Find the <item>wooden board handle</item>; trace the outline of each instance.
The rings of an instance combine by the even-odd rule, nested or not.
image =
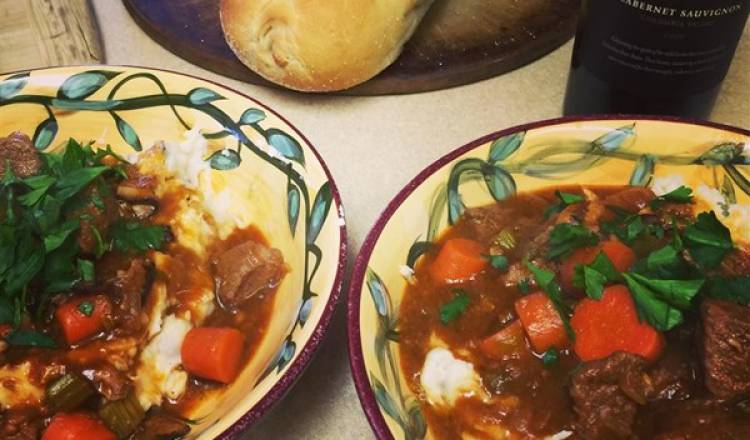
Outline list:
[[[87,0],[0,0],[0,67],[0,73],[60,65],[105,63],[100,36],[93,13]]]

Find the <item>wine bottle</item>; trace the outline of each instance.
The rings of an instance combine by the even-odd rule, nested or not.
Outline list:
[[[575,42],[564,107],[565,115],[617,113],[671,115],[704,119],[708,118],[715,102],[722,82],[727,73],[750,10],[750,0],[584,0]]]

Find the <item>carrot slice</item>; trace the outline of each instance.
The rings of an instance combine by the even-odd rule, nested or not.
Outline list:
[[[576,339],[573,347],[575,352],[581,360],[588,361],[606,358],[614,352],[623,351],[639,355],[650,361],[656,360],[661,354],[665,344],[663,335],[648,324],[639,321],[635,304],[628,289],[621,285],[605,288],[601,300],[583,299],[576,307],[571,320],[571,325],[576,335]]]
[[[601,243],[597,246],[578,249],[571,254],[562,264],[560,268],[560,275],[561,287],[567,292],[579,294],[583,293],[581,289],[575,286],[573,282],[575,275],[575,270],[577,266],[591,264],[599,253],[602,252],[611,260],[615,268],[621,272],[625,272],[636,263],[636,255],[632,249],[615,238]]]
[[[611,261],[616,269],[621,272],[624,272],[630,269],[635,263],[637,259],[634,251],[629,247],[620,241],[615,239],[611,239],[600,244],[600,251],[604,253]]]
[[[94,297],[75,298],[59,306],[55,313],[56,319],[62,330],[64,336],[68,344],[75,344],[104,330],[104,323],[106,318],[111,312],[111,305],[108,299],[102,295],[98,295]]]
[[[83,439],[92,440],[116,440],[115,434],[106,427],[104,423],[87,415],[78,413],[59,413],[52,418],[52,420],[42,436],[42,440],[79,440]]]
[[[447,240],[444,244],[430,268],[430,273],[433,279],[437,282],[446,284],[467,281],[486,268],[488,262],[482,255],[482,245],[476,241],[460,238]]]
[[[569,343],[568,337],[562,320],[557,310],[552,302],[544,292],[537,292],[521,298],[515,302],[515,310],[532,345],[535,351],[539,353],[545,352],[551,348],[564,349]]]
[[[573,282],[575,275],[575,270],[578,265],[586,265],[592,263],[598,253],[598,247],[587,247],[578,249],[571,253],[562,263],[560,267],[560,285],[564,291],[577,294],[582,294],[583,290],[575,286]]]
[[[496,360],[506,360],[519,357],[523,352],[527,350],[526,340],[523,326],[519,320],[516,320],[506,326],[496,333],[482,340],[478,346],[480,351],[488,358]]]
[[[244,343],[244,335],[239,330],[232,328],[219,328],[203,327],[193,329],[188,332],[181,347],[181,355],[183,366],[188,373],[207,379],[227,384],[232,382],[239,372]]]

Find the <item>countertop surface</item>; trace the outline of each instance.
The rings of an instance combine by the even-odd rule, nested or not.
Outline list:
[[[572,44],[567,44],[532,64],[504,75],[475,84],[442,91],[412,95],[377,97],[348,97],[314,96],[258,87],[228,79],[191,64],[170,53],[154,42],[138,27],[120,2],[115,0],[92,0],[102,35],[107,62],[170,69],[214,80],[252,96],[279,111],[304,133],[325,159],[341,192],[347,220],[350,250],[350,267],[369,229],[388,202],[409,180],[428,164],[453,149],[491,132],[523,123],[560,116]],[[344,293],[329,334],[309,368],[291,392],[261,421],[247,432],[242,439],[367,439],[374,438],[360,405],[352,382],[347,356],[345,310],[346,295]],[[711,120],[750,129],[750,31],[746,30]]]

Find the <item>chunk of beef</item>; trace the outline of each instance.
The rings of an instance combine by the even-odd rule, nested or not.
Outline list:
[[[36,424],[24,424],[16,433],[10,434],[5,437],[1,437],[5,440],[35,440],[38,438],[40,429]]]
[[[709,299],[703,302],[701,309],[703,328],[702,346],[706,386],[714,395],[726,399],[733,399],[745,396],[750,396],[750,307],[745,306],[722,300]]]
[[[536,288],[536,281],[528,267],[522,262],[517,262],[510,265],[506,273],[501,277],[503,284],[507,287],[517,286],[520,282],[524,281],[528,282],[530,288]]]
[[[656,196],[650,188],[644,187],[628,187],[627,189],[608,195],[602,199],[602,204],[606,206],[619,208],[620,209],[632,213],[637,213],[648,206],[650,202],[656,198]]]
[[[37,440],[39,433],[39,428],[37,424],[31,421],[32,416],[21,412],[16,412],[10,411],[4,415],[0,424],[0,438],[7,440]]]
[[[649,393],[649,382],[645,371],[646,361],[639,356],[618,352],[605,359],[587,363],[572,376],[570,391],[574,404],[576,419],[574,428],[579,438],[589,440],[605,440],[628,439],[633,436],[633,426],[639,405],[644,404]]]
[[[117,196],[122,199],[131,202],[156,201],[156,196],[155,192],[158,182],[155,176],[141,175],[135,171],[128,170],[128,179],[120,183],[116,190]]]
[[[0,177],[3,177],[8,165],[14,174],[19,177],[24,178],[36,175],[40,170],[43,164],[42,161],[28,136],[19,132],[15,132],[4,138],[0,138]]]
[[[140,220],[145,220],[149,218],[155,214],[157,210],[157,206],[155,204],[141,203],[143,204],[127,205],[130,216],[136,218]]]
[[[739,411],[733,406],[719,400],[711,399],[692,399],[684,401],[662,402],[657,405],[648,407],[643,412],[642,427],[645,433],[639,438],[653,438],[657,440],[742,440],[750,438],[750,419]]]
[[[153,280],[153,264],[145,258],[131,258],[123,254],[115,252],[109,252],[98,262],[96,278],[99,283],[99,288],[96,292],[106,291],[113,304],[113,325],[117,334],[123,335],[135,334],[144,328],[147,320],[146,314],[143,308],[143,300],[150,287]]]
[[[665,352],[647,372],[650,383],[648,395],[648,400],[685,400],[691,398],[696,392],[699,387],[698,372],[699,367],[693,357],[683,349],[675,349],[668,344]]]
[[[730,252],[726,255],[718,269],[719,275],[727,278],[746,276],[750,275],[750,248],[743,246]]]
[[[147,417],[134,435],[134,440],[170,440],[180,438],[188,434],[191,428],[184,422],[180,420],[162,413],[158,412]]]
[[[116,307],[115,312],[117,321],[120,323],[120,327],[127,333],[134,333],[139,331],[145,324],[146,318],[142,309],[143,301],[143,297],[150,285],[152,280],[151,264],[147,260],[140,258],[131,260],[127,270],[119,270],[116,276],[113,280],[116,296],[115,301]]]
[[[71,218],[77,219],[81,219],[81,224],[78,236],[78,243],[82,252],[89,254],[95,254],[99,245],[100,241],[106,241],[110,226],[119,218],[119,207],[114,197],[108,193],[104,195],[97,185],[92,184],[83,191],[83,195],[86,199],[91,201],[80,209],[76,210],[71,214]],[[96,204],[92,201],[96,199]]]
[[[543,220],[541,215],[549,204],[544,198],[536,196],[526,196],[524,204],[513,204],[509,205],[497,204],[467,209],[463,215],[466,223],[472,231],[472,235],[477,240],[484,243],[490,243],[504,229],[511,231],[525,231],[539,229]]]
[[[665,203],[658,211],[654,213],[657,219],[662,226],[669,229],[676,223],[680,227],[684,226],[691,221],[695,216],[695,209],[693,204],[687,203]]]
[[[218,299],[223,306],[230,308],[235,308],[258,293],[276,287],[284,276],[286,269],[281,252],[256,241],[250,240],[235,246],[225,251],[216,257],[213,262],[216,276],[217,292]]]
[[[83,372],[93,383],[96,390],[108,400],[112,401],[124,399],[128,394],[131,388],[131,383],[125,375],[109,364],[105,363],[95,369]]]
[[[595,193],[587,189],[583,189],[586,202],[573,204],[566,207],[559,214],[555,220],[555,224],[563,224],[567,223],[582,224],[591,230],[598,231],[602,221],[609,221],[614,219],[614,213],[604,204],[602,199]]]

